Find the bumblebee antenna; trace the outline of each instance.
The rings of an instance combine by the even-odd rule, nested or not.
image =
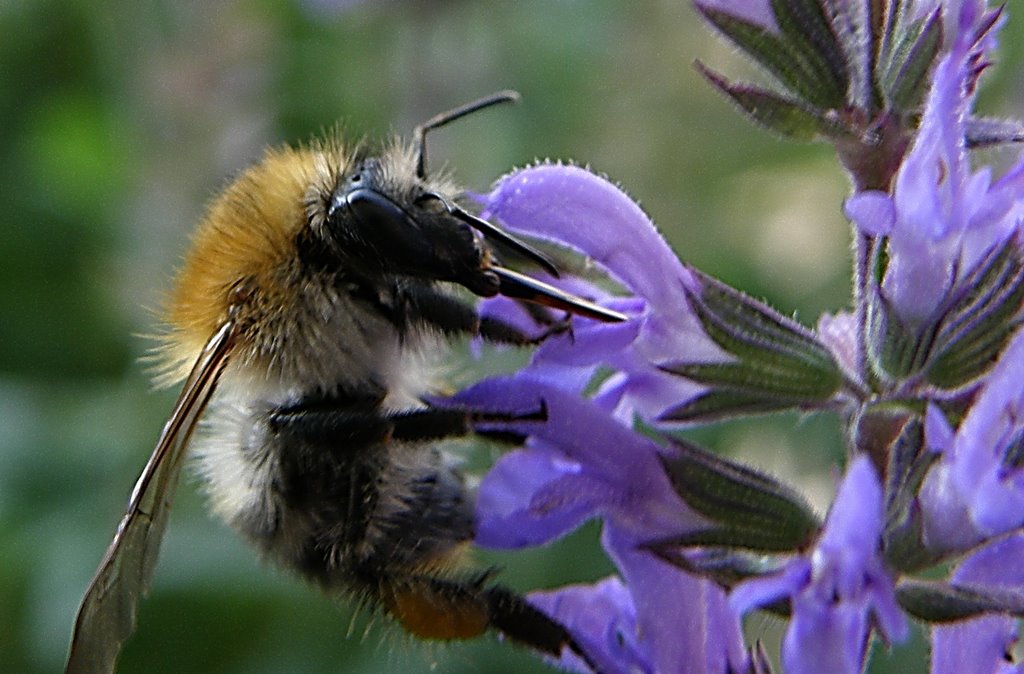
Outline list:
[[[451,122],[483,109],[499,104],[519,102],[520,98],[519,93],[513,90],[503,90],[470,102],[445,112],[436,115],[414,129],[413,136],[416,154],[416,174],[418,178],[425,178],[426,147],[425,143],[426,133],[431,130],[441,127]]]

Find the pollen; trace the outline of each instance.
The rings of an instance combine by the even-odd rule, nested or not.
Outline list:
[[[393,616],[412,634],[425,639],[451,640],[473,638],[483,633],[488,626],[490,617],[486,605],[477,597],[467,594],[434,589],[425,584],[394,591],[386,602]]]

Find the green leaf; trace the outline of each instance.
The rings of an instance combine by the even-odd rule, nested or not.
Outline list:
[[[726,545],[766,551],[790,551],[806,545],[818,531],[820,523],[813,511],[797,492],[771,477],[741,464],[724,459],[690,443],[673,438],[672,447],[675,453],[660,460],[675,491],[693,509],[713,522],[713,526],[674,540],[680,545]]]

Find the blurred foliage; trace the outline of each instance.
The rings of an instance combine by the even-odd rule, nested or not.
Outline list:
[[[784,144],[752,128],[702,81],[690,64],[698,57],[737,77],[745,67],[731,50],[709,37],[686,2],[583,0],[349,2],[327,0],[242,2],[91,0],[7,0],[0,3],[0,212],[5,220],[0,245],[0,670],[15,672],[57,671],[62,663],[75,609],[172,402],[173,392],[151,392],[140,358],[157,326],[154,310],[208,198],[268,144],[302,141],[339,121],[355,137],[404,132],[438,111],[500,88],[517,88],[525,97],[520,107],[488,111],[431,136],[431,165],[448,164],[469,188],[481,190],[507,169],[544,157],[572,159],[609,175],[639,199],[683,258],[805,320],[847,304],[847,227],[838,211],[847,186],[826,146]],[[181,488],[151,596],[141,607],[140,628],[120,663],[122,672],[391,672],[547,672],[533,657],[484,639],[466,645],[424,645],[380,627],[259,563],[245,545],[207,517],[191,480]],[[711,446],[760,464],[804,486],[818,505],[828,503],[839,440],[831,419],[738,422],[694,436]],[[592,525],[548,550],[479,555],[506,568],[505,581],[523,590],[598,578],[609,572]],[[989,114],[1021,112],[1024,69],[996,66],[981,106]],[[1012,19],[1003,36],[1003,61],[1024,62],[1024,17]],[[897,671],[921,670],[895,658],[883,665]]]

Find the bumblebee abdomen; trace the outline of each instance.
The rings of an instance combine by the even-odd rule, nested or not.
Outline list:
[[[279,406],[222,402],[208,424],[208,430],[197,447],[200,469],[209,484],[214,510],[280,563],[327,586],[369,585],[380,572],[449,567],[474,534],[473,497],[447,453],[429,443],[395,440],[393,420],[382,406],[382,392],[370,387],[359,392],[349,391],[329,398],[310,397]],[[441,435],[462,422],[457,414],[442,422]]]

